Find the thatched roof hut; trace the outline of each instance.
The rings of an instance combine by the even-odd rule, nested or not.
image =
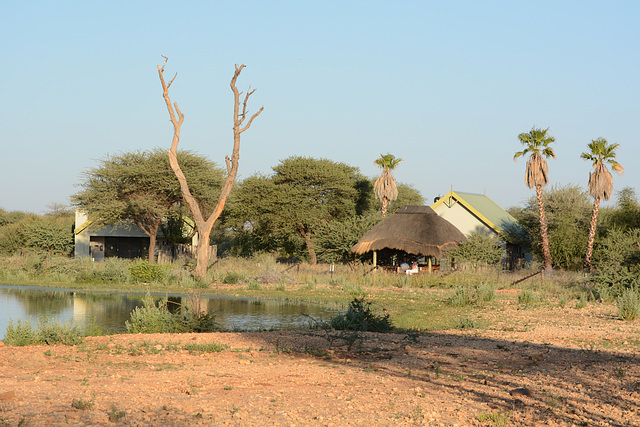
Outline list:
[[[418,255],[433,256],[437,258],[442,258],[446,250],[455,247],[460,243],[466,241],[466,237],[458,229],[445,219],[439,216],[429,206],[404,206],[390,216],[381,221],[361,237],[357,243],[351,248],[351,252],[359,255],[371,251],[386,249],[392,249]]]

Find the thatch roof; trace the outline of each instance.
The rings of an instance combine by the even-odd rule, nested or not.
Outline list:
[[[361,237],[357,243],[351,248],[351,252],[359,255],[371,251],[386,249],[400,250],[409,253],[442,258],[446,250],[455,247],[460,243],[466,241],[466,237],[458,229],[445,219],[439,216],[429,206],[404,206],[390,216],[381,221]]]

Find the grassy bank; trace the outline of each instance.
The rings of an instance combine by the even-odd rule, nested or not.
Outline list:
[[[211,267],[206,282],[196,281],[189,273],[189,265],[182,263],[154,265],[143,261],[108,259],[102,263],[41,255],[27,255],[0,259],[0,283],[6,285],[33,285],[103,292],[148,292],[235,296],[298,302],[308,302],[343,308],[356,297],[364,297],[374,303],[373,308],[389,315],[398,328],[433,331],[454,328],[474,328],[489,327],[486,313],[498,310],[506,304],[516,304],[523,309],[536,307],[584,309],[595,302],[616,304],[616,298],[586,283],[581,274],[557,272],[549,276],[537,275],[518,283],[514,283],[536,271],[523,270],[515,273],[506,273],[493,270],[465,271],[409,276],[370,270],[370,266],[360,266],[354,269],[338,264],[332,273],[327,265],[279,264],[271,254],[248,258],[220,259]]]

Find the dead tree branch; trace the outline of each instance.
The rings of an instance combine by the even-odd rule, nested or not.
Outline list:
[[[178,107],[177,102],[172,104],[168,92],[170,87],[177,75],[167,84],[164,78],[164,71],[168,58],[164,56],[165,60],[162,66],[158,65],[158,71],[163,90],[163,95],[174,131],[171,148],[168,152],[171,167],[179,181],[183,197],[193,215],[199,237],[198,259],[195,275],[204,279],[206,275],[209,252],[209,238],[212,227],[222,212],[237,176],[239,161],[240,135],[250,127],[254,119],[263,111],[263,107],[253,114],[244,127],[242,125],[247,115],[247,105],[249,98],[255,91],[249,90],[242,103],[242,111],[240,114],[240,93],[236,86],[236,82],[245,65],[235,65],[235,72],[231,81],[230,85],[234,95],[233,131],[234,135],[234,140],[231,158],[224,156],[227,169],[227,176],[224,181],[216,206],[206,220],[205,219],[198,203],[191,193],[185,176],[181,169],[177,159],[177,149],[180,137],[180,132],[184,119],[184,115]]]

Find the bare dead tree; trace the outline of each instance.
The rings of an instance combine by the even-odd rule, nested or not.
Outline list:
[[[241,134],[249,128],[256,117],[263,111],[263,106],[250,117],[248,121],[244,124],[247,117],[247,105],[249,98],[255,91],[249,88],[241,103],[240,97],[241,93],[236,86],[236,81],[245,65],[235,65],[235,72],[230,83],[234,96],[233,130],[234,140],[231,158],[225,156],[227,175],[225,179],[216,205],[209,217],[205,219],[198,203],[191,193],[185,176],[177,160],[177,149],[180,137],[180,132],[184,119],[184,115],[178,107],[177,102],[172,104],[169,95],[169,88],[177,76],[177,72],[167,85],[164,76],[164,68],[169,58],[162,56],[165,60],[162,66],[157,66],[160,80],[163,88],[163,95],[174,131],[171,148],[168,152],[171,167],[179,181],[183,197],[193,216],[198,234],[197,262],[195,272],[195,276],[202,279],[206,278],[210,249],[209,241],[212,228],[215,222],[219,217],[223,210],[232,188],[237,175],[239,158],[240,138]]]

